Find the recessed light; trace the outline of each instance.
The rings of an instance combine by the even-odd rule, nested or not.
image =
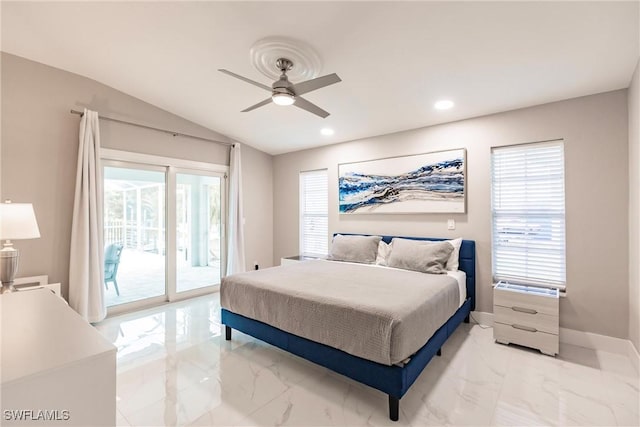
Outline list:
[[[440,110],[446,110],[451,108],[454,106],[454,102],[450,100],[441,100],[437,101],[434,105],[434,108]]]
[[[330,136],[334,134],[334,130],[330,128],[322,128],[321,130],[321,134],[326,136]]]

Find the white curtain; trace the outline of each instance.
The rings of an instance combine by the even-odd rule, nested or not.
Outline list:
[[[71,239],[69,281],[69,302],[72,308],[90,322],[97,322],[106,318],[106,307],[104,297],[104,273],[102,225],[102,182],[99,153],[100,149],[99,121],[97,112],[85,109],[80,124],[78,159]]]
[[[228,204],[229,208],[228,213],[228,223],[227,244],[228,250],[226,274],[229,275],[245,271],[244,234],[244,220],[242,198],[241,147],[239,143],[235,143],[231,149],[230,162],[230,175]]]

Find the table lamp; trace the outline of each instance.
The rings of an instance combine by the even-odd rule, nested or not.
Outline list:
[[[4,203],[0,203],[0,240],[6,240],[0,252],[0,280],[2,283],[0,294],[16,291],[13,284],[18,265],[18,250],[14,248],[11,240],[31,239],[40,237],[39,231],[32,204],[18,203],[12,203],[8,200]]]

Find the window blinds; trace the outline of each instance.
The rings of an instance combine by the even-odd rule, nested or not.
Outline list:
[[[322,170],[300,172],[300,250],[301,254],[315,255],[326,255],[328,252],[328,186],[327,169]]]
[[[492,205],[493,227],[493,272],[495,280],[508,280],[527,283],[563,286],[566,280],[565,257],[565,199],[564,176],[564,148],[563,141],[548,142],[496,148],[492,149]]]

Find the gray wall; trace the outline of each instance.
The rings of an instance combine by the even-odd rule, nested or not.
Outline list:
[[[611,92],[451,123],[354,141],[326,147],[279,155],[274,158],[274,258],[298,254],[298,175],[301,170],[329,168],[329,231],[424,236],[451,237],[462,236],[477,242],[478,294],[477,311],[492,312],[490,176],[490,147],[561,138],[565,139],[566,175],[567,279],[568,297],[561,301],[561,326],[569,328],[623,338],[628,337],[628,163],[627,159],[628,143],[627,90]],[[421,153],[463,147],[467,149],[468,173],[467,214],[383,215],[339,215],[337,203],[337,164],[400,155]],[[456,219],[456,231],[447,231],[446,218]]]
[[[242,160],[245,227],[245,254],[246,266],[249,270],[254,268],[254,264],[258,264],[262,268],[273,266],[273,156],[242,144]]]
[[[68,286],[69,252],[77,156],[79,116],[70,114],[69,109],[82,110],[85,106],[107,116],[224,141],[228,138],[90,79],[2,52],[1,185],[1,196],[17,202],[33,202],[41,233],[41,239],[16,242],[16,247],[22,251],[19,270],[19,276],[48,274],[51,282],[61,282],[65,296]],[[102,147],[226,165],[229,165],[229,148],[221,145],[105,121],[100,121]],[[243,144],[243,177],[247,187],[244,192],[246,226],[248,230],[272,228],[271,205],[271,156]],[[273,260],[271,232],[255,238],[248,232],[246,253],[266,266]],[[265,210],[255,208],[256,197],[265,205]]]
[[[640,312],[639,308],[640,302],[640,60],[638,61],[629,89],[628,101],[629,117],[629,338],[640,353]]]

